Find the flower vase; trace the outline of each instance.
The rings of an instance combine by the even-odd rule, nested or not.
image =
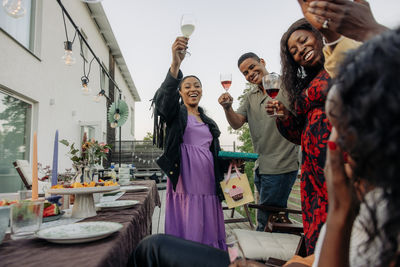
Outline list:
[[[98,177],[95,175],[96,169],[95,165],[92,165],[90,166],[89,175],[91,179],[91,181],[93,181],[97,183],[98,181]]]
[[[92,181],[91,176],[91,168],[87,166],[83,168],[84,172],[83,173],[83,180],[82,182],[90,183]]]
[[[75,171],[75,176],[73,177],[73,181],[75,182],[79,182],[83,181],[80,179],[82,179],[83,169],[80,165],[75,165],[75,164],[72,166]]]

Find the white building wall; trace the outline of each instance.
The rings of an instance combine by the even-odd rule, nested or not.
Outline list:
[[[96,134],[96,138],[100,141],[104,141],[107,126],[106,115],[106,102],[104,98],[98,103],[93,102],[93,96],[100,91],[100,73],[98,63],[94,60],[91,68],[89,85],[92,89],[91,96],[85,96],[81,94],[81,83],[80,79],[83,74],[82,59],[79,55],[79,40],[77,36],[73,46],[73,51],[77,62],[72,66],[65,66],[61,60],[64,50],[63,43],[65,39],[65,35],[61,9],[56,1],[37,1],[39,6],[37,12],[42,15],[36,18],[37,28],[35,32],[35,44],[39,44],[34,50],[35,57],[0,30],[0,86],[4,87],[25,99],[34,102],[33,126],[32,131],[38,131],[38,159],[41,163],[51,165],[53,154],[54,132],[59,129],[59,137],[79,144],[81,134],[80,125],[84,122],[94,122],[100,124],[100,130]],[[108,49],[91,17],[85,4],[80,1],[62,1],[66,8],[77,25],[82,28],[88,37],[88,41],[94,51],[107,68],[109,60]],[[134,107],[134,101],[120,73],[118,66],[115,66],[115,80],[122,90],[129,107]],[[68,149],[59,143],[59,172],[71,166],[71,162],[66,155]],[[131,118],[129,118],[122,131],[124,140],[133,140],[134,136],[131,130]],[[74,35],[74,30],[66,18],[69,38],[72,39]],[[50,99],[54,99],[54,105],[50,105]],[[93,55],[88,53],[90,61]],[[87,70],[90,65],[86,64]]]
[[[126,140],[130,141],[135,139],[133,134],[131,130],[132,125],[131,124],[132,120],[131,119],[132,114],[131,111],[131,107],[134,111],[135,107],[135,103],[129,92],[127,87],[123,87],[122,89],[121,87],[122,93],[122,99],[128,104],[129,110],[129,117],[127,121],[121,128],[122,128],[121,135],[121,140]],[[118,80],[123,80],[123,78],[119,69],[115,71],[115,78]],[[116,132],[116,138],[118,141],[119,135],[119,127]],[[116,93],[115,97],[117,98],[118,96]]]

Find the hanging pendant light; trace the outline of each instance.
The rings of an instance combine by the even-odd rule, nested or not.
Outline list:
[[[18,18],[22,17],[26,14],[26,10],[23,5],[22,0],[3,0],[2,4],[4,9],[8,15],[14,18]]]
[[[129,115],[129,108],[125,101],[121,100],[117,100],[117,102],[112,103],[110,107],[109,108],[107,117],[111,127],[113,128],[122,126],[127,120]]]
[[[91,91],[90,87],[88,86],[89,82],[89,80],[87,76],[84,76],[81,78],[82,86],[81,90],[83,95],[90,95]]]
[[[71,65],[75,64],[76,60],[73,55],[72,48],[72,44],[74,44],[70,41],[65,41],[64,44],[64,50],[65,48],[64,55],[62,57],[63,62],[64,60],[65,65],[71,66]]]

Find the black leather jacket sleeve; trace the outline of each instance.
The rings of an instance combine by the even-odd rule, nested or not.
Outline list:
[[[169,70],[164,81],[161,86],[157,91],[155,99],[155,105],[157,113],[167,124],[167,125],[178,116],[179,112],[180,106],[179,102],[180,96],[178,88],[183,75],[179,69],[178,78],[179,79],[175,79],[171,74]]]

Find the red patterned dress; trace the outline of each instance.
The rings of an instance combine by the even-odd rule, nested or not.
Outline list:
[[[321,227],[326,220],[328,204],[328,200],[326,184],[324,174],[324,169],[326,157],[326,146],[331,130],[331,126],[325,113],[325,103],[328,87],[329,74],[324,70],[317,75],[303,91],[295,106],[296,116],[291,115],[287,120],[283,121],[277,120],[277,125],[281,134],[290,141],[297,144],[301,144],[302,152],[301,183],[301,194],[302,212],[305,240],[308,255],[312,255]]]

